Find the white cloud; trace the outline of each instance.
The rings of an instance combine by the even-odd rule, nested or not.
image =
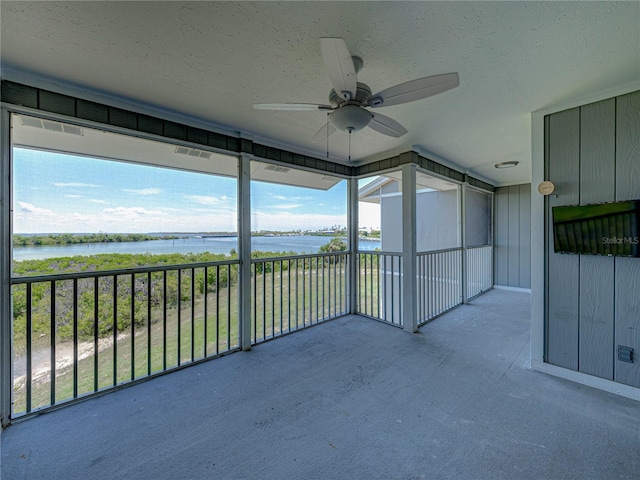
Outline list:
[[[229,213],[224,212],[227,208],[202,208],[203,212],[194,213],[176,209],[133,207],[102,208],[99,214],[83,213],[79,211],[71,212],[55,212],[35,206],[25,202],[18,202],[14,214],[14,232],[19,233],[32,233],[55,232],[63,233],[92,232],[104,231],[114,233],[142,233],[156,231],[174,232],[201,231],[234,231],[237,227],[236,211],[231,209]]]
[[[147,188],[145,189],[123,189],[124,192],[140,195],[154,195],[162,193],[161,189],[155,188]]]
[[[99,188],[100,186],[101,185],[83,183],[77,182],[72,182],[66,183],[56,182],[52,184],[56,187],[64,188],[69,187],[78,187],[95,188]]]
[[[304,205],[300,204],[281,204],[279,205],[275,205],[270,208],[278,209],[282,209],[286,210],[298,208]]]
[[[124,207],[120,206],[115,208],[107,208],[103,209],[103,212],[108,213],[113,213],[127,217],[137,217],[141,215],[166,215],[166,213],[159,210],[149,210],[143,207]]]
[[[204,205],[220,205],[226,203],[230,200],[229,197],[225,196],[217,197],[213,196],[191,195],[187,195],[186,198],[196,203]]]
[[[80,214],[81,213],[75,213],[72,218],[74,222],[81,222],[85,223],[90,221],[94,219],[94,217]]]
[[[65,195],[64,196],[64,197],[69,198],[82,198],[83,196],[84,195],[67,194]]]
[[[55,213],[51,210],[34,206],[35,205],[25,202],[18,202],[21,211],[29,214],[42,215],[49,216]]]
[[[229,215],[236,216],[236,210],[234,206],[220,206],[215,208],[215,214],[224,214]],[[211,207],[207,208],[192,208],[188,210],[191,212],[195,212],[207,214],[212,214],[213,212]]]
[[[308,196],[298,196],[288,197],[281,195],[273,195],[273,198],[284,201],[301,201],[312,200],[312,197]]]
[[[104,200],[96,199],[89,199],[88,202],[99,204],[107,204],[108,202]]]

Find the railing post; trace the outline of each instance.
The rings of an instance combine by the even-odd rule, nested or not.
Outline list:
[[[417,332],[417,314],[416,310],[417,288],[416,263],[417,254],[416,229],[416,165],[411,162],[402,166],[402,249],[403,253],[402,262],[402,308],[404,329],[411,333]]]
[[[467,287],[467,277],[468,273],[467,258],[466,226],[466,210],[467,182],[461,185],[461,204],[460,208],[461,216],[461,226],[460,230],[461,236],[461,252],[462,256],[461,261],[461,284],[462,302],[463,304],[467,303],[468,296]]]
[[[242,350],[251,350],[251,214],[250,191],[250,159],[248,155],[240,155],[238,166],[238,240],[239,270],[239,322],[240,346]]]
[[[358,279],[357,258],[359,233],[358,226],[358,203],[359,199],[358,182],[357,178],[348,178],[348,210],[347,214],[348,222],[348,250],[350,253],[350,260],[348,263],[348,278],[347,283],[348,287],[347,300],[347,310],[352,314],[357,313],[358,297],[357,285]]]
[[[12,317],[11,286],[10,282],[12,253],[11,224],[11,186],[10,182],[11,160],[10,114],[4,107],[0,112],[0,143],[1,147],[0,156],[0,250],[2,254],[0,258],[0,421],[3,428],[10,423],[11,411],[12,372],[11,368],[12,356]]]

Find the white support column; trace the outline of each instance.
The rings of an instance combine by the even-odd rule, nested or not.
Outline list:
[[[416,265],[417,250],[416,231],[416,164],[409,163],[402,166],[402,249],[403,253],[402,264],[402,305],[404,329],[411,333],[417,332],[417,288]]]
[[[545,179],[545,113],[550,113],[538,111],[531,114],[532,163],[531,214],[531,303],[530,354],[531,364],[534,369],[541,369],[545,360],[545,301],[547,260],[545,250],[545,196],[539,194],[536,187]]]
[[[351,252],[348,267],[348,290],[347,297],[348,301],[347,310],[352,314],[357,313],[358,292],[357,288],[358,282],[357,256],[359,232],[358,228],[358,204],[359,200],[358,181],[356,178],[348,178],[348,209],[347,213],[348,229],[348,251]]]
[[[460,225],[461,245],[461,268],[462,304],[467,303],[468,296],[467,287],[468,283],[467,280],[467,253],[466,249],[467,245],[466,240],[466,209],[467,183],[461,185],[460,193],[461,202],[460,209],[461,221]]]
[[[251,350],[251,210],[250,187],[250,159],[248,155],[240,155],[238,162],[238,251],[240,263],[239,268],[239,317],[240,345],[243,350]]]
[[[12,394],[12,310],[10,278],[11,274],[12,244],[11,237],[12,233],[11,222],[11,150],[10,127],[10,114],[5,108],[0,111],[0,143],[1,147],[0,156],[0,250],[2,254],[0,258],[0,416],[2,427],[7,426],[10,422]]]

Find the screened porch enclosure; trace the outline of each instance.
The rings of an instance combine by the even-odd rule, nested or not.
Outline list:
[[[406,167],[399,171],[383,172],[359,188],[359,201],[379,206],[381,225],[381,252],[371,253],[360,252],[359,259],[362,284],[378,282],[375,301],[367,295],[373,288],[360,288],[359,313],[413,330],[464,302],[492,288],[492,196],[468,185],[455,183],[418,168]],[[416,325],[406,324],[403,320],[403,308],[411,309],[416,320]],[[416,281],[405,284],[405,277],[410,275]],[[415,259],[415,263],[402,261],[407,256]],[[414,271],[405,275],[403,268]]]
[[[199,253],[171,260],[170,253],[151,250],[142,259],[105,268],[75,257],[69,261],[56,257],[52,271],[30,270],[14,258],[10,283],[12,333],[9,344],[2,345],[12,351],[9,420],[27,416],[207,360],[236,352],[326,321],[354,313],[415,333],[420,326],[492,288],[492,194],[409,162],[396,169],[380,170],[370,182],[363,176],[345,176],[246,155],[231,155],[220,151],[142,135],[133,136],[120,131],[14,112],[11,118],[14,217],[12,225],[37,231],[39,223],[24,223],[29,215],[36,213],[43,219],[57,215],[53,198],[49,209],[22,200],[21,152],[39,152],[87,162],[139,169],[138,189],[117,183],[118,195],[159,196],[163,188],[144,184],[158,172],[172,171],[176,179],[186,173],[193,175],[176,185],[180,195],[199,205],[190,221],[203,217],[209,225],[194,230],[203,246]],[[163,223],[156,232],[185,232],[170,212],[180,206],[167,195],[166,202],[137,208],[139,222],[155,213]],[[367,203],[378,207],[379,247],[362,244],[360,207]],[[327,244],[312,251],[287,251],[288,238],[296,235],[326,238]],[[99,179],[57,181],[58,189],[82,188],[100,191]],[[106,200],[94,199],[103,212],[109,211],[108,221],[118,221],[118,215],[137,213],[134,208],[106,206]],[[205,245],[214,237],[228,238],[228,251],[212,254]],[[319,210],[300,215],[292,214],[306,202]],[[99,236],[111,227],[97,224],[89,234]],[[282,247],[266,251],[259,245],[267,239]],[[210,181],[208,194],[196,190],[200,181]],[[40,188],[55,180],[45,172]],[[275,217],[280,222],[278,228],[269,226]],[[52,160],[52,172],[61,167]],[[85,195],[67,192],[67,198]]]

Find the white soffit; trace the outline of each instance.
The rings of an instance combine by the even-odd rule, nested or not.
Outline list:
[[[151,165],[156,166],[233,177],[237,177],[237,161],[235,157],[208,151],[121,134],[22,115],[14,115],[12,123],[12,142],[14,146],[89,157]]]
[[[14,146],[117,161],[121,161],[230,177],[237,177],[237,162],[236,157],[193,147],[162,142],[50,120],[24,115],[14,115],[12,123],[12,142]],[[285,166],[251,161],[251,174],[252,180],[326,190],[340,182],[342,178],[300,170]]]
[[[257,161],[251,161],[251,176],[252,180],[310,188],[320,190],[328,190],[344,179],[324,174],[300,170],[285,165],[277,164],[273,164]]]

